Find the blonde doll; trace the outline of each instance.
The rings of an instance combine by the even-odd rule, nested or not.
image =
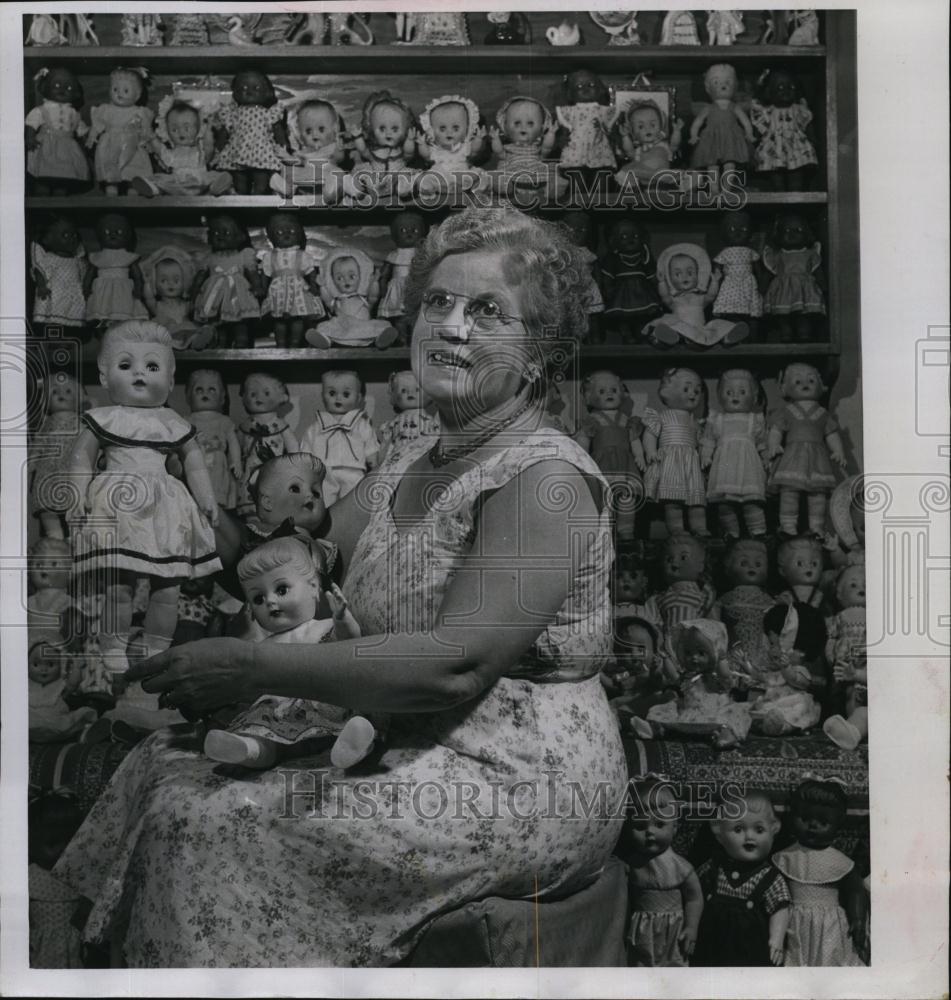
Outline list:
[[[755,138],[749,118],[736,101],[737,79],[735,69],[727,64],[714,64],[704,74],[704,87],[712,102],[705,106],[692,122],[689,141],[693,149],[691,164],[696,169],[718,167],[728,172],[748,163],[751,158],[751,149]]]
[[[382,90],[371,94],[364,103],[360,133],[355,140],[355,150],[360,161],[351,171],[344,183],[344,191],[351,196],[373,193],[403,196],[409,194],[417,171],[409,168],[408,163],[416,153],[416,139],[415,118],[410,108],[388,91]]]
[[[315,562],[316,551],[297,537],[284,537],[265,542],[239,562],[237,572],[255,621],[266,634],[264,642],[316,644],[323,641],[359,638],[361,631],[337,585],[325,593],[332,610],[332,618],[315,620],[320,592],[319,579],[325,568]],[[345,726],[348,730],[332,758],[338,767],[356,763],[371,747],[376,734],[370,722],[339,707],[308,700],[265,695],[231,722],[228,730],[211,729],[204,741],[204,753],[214,760],[256,769],[267,769],[283,759],[315,751],[330,739],[338,738]],[[358,733],[363,736],[363,752],[355,757],[352,752],[353,736]]]
[[[430,166],[420,180],[420,192],[437,192],[449,194],[458,182],[460,174],[471,174],[475,181],[474,190],[484,183],[486,174],[482,170],[471,166],[471,161],[481,154],[486,131],[479,123],[480,112],[477,105],[471,99],[455,95],[444,95],[429,102],[420,117],[421,138],[417,140],[418,153],[430,161]]]
[[[214,493],[219,507],[232,510],[237,504],[237,487],[242,478],[242,457],[234,423],[227,414],[227,391],[220,372],[208,369],[197,369],[190,374],[186,386],[186,397],[190,411],[187,418],[196,431],[196,439],[203,453]]]
[[[547,181],[549,173],[545,160],[552,152],[556,138],[556,126],[549,109],[533,98],[519,95],[508,99],[497,112],[495,126],[490,131],[492,149],[498,160],[498,168],[503,191],[510,184],[538,187]]]
[[[201,350],[213,342],[215,334],[213,327],[198,324],[191,319],[192,306],[189,293],[195,281],[196,269],[190,254],[178,247],[169,245],[161,247],[142,262],[144,300],[153,318],[164,326],[172,336],[175,350]]]
[[[762,398],[760,386],[752,373],[744,369],[729,369],[720,376],[716,387],[720,410],[710,415],[704,425],[701,450],[701,465],[709,468],[706,501],[716,503],[721,528],[726,536],[739,537],[740,527],[735,505],[741,506],[745,526],[751,537],[766,536],[766,522],[764,509],[766,484],[766,424],[762,411]]]
[[[282,414],[290,404],[287,386],[281,380],[263,373],[249,373],[241,384],[240,397],[247,415],[238,425],[237,436],[241,451],[242,478],[239,485],[237,509],[240,514],[250,514],[256,507],[248,486],[258,468],[270,459],[297,451],[297,439]]]
[[[809,531],[820,537],[824,534],[828,496],[836,484],[836,473],[833,464],[841,469],[846,466],[842,442],[836,421],[818,401],[825,390],[820,374],[812,365],[796,363],[787,366],[779,375],[780,390],[786,403],[771,421],[768,436],[768,456],[775,462],[768,486],[780,495],[779,522],[781,532],[791,536],[797,535],[800,498],[803,493],[807,495]]]
[[[150,143],[154,112],[143,105],[148,75],[145,69],[118,67],[110,75],[110,103],[97,105],[91,109],[91,126],[86,142],[89,147],[95,146],[95,176],[107,195],[119,195],[121,185],[128,185],[135,177],[148,178],[153,174],[148,152]]]
[[[98,359],[100,381],[108,392],[112,405],[90,409],[83,417],[85,427],[72,454],[70,470],[85,486],[85,516],[72,538],[76,572],[118,570],[118,581],[107,586],[101,643],[112,673],[123,673],[127,666],[124,646],[131,622],[135,576],[149,576],[151,591],[145,618],[146,645],[150,653],[168,647],[174,631],[180,580],[205,576],[222,568],[216,553],[214,531],[218,509],[204,459],[192,426],[165,405],[174,383],[175,362],[171,336],[165,328],[151,321],[130,321],[111,328],[104,336]],[[187,485],[166,473],[165,459],[172,454],[180,456]],[[96,472],[100,453],[105,454],[105,470]],[[110,527],[104,536],[103,523]]]
[[[336,108],[327,101],[314,98],[302,101],[291,108],[287,116],[289,146],[295,158],[295,163],[285,166],[283,174],[272,177],[272,187],[286,197],[302,191],[322,194],[325,203],[334,204],[340,195],[343,172],[340,167],[345,158],[344,124]]]

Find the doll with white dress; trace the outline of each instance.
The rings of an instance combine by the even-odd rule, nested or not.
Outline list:
[[[815,276],[821,265],[821,244],[813,238],[812,231],[804,218],[794,213],[786,213],[776,218],[762,253],[763,266],[773,275],[764,298],[764,309],[767,315],[775,317],[780,341],[787,342],[794,338],[801,342],[811,342],[815,330],[817,317],[825,316],[826,310],[823,292]]]
[[[738,10],[713,10],[708,12],[706,26],[708,34],[708,45],[713,46],[729,46],[735,43],[744,30],[743,13]]]
[[[27,154],[27,172],[33,180],[33,193],[38,196],[65,195],[87,186],[90,176],[89,165],[79,140],[87,135],[88,127],[79,114],[84,99],[80,82],[70,70],[61,67],[49,68],[43,67],[36,76],[36,90],[40,102],[27,115],[25,121],[25,143]]]
[[[344,193],[356,198],[369,194],[403,197],[410,193],[418,171],[408,165],[416,153],[416,121],[412,111],[405,103],[386,90],[371,93],[364,103],[360,131],[354,142],[357,162],[343,184]]]
[[[815,146],[811,134],[813,115],[805,100],[799,97],[797,83],[791,74],[783,70],[770,70],[767,77],[762,100],[754,99],[750,111],[750,119],[758,138],[755,154],[756,171],[767,174],[775,190],[802,191],[805,186],[807,168],[818,164]]]
[[[701,465],[709,469],[706,496],[708,502],[716,503],[720,525],[726,537],[739,537],[740,529],[737,507],[741,508],[746,531],[753,537],[764,537],[766,533],[765,501],[766,493],[766,422],[762,411],[763,403],[761,387],[752,373],[744,369],[729,369],[720,376],[717,385],[717,396],[720,409],[709,415],[704,425],[701,443]]]
[[[140,263],[144,285],[144,299],[152,317],[170,332],[176,350],[200,350],[211,345],[215,338],[215,330],[209,325],[200,325],[192,319],[192,303],[190,297],[196,274],[196,268],[191,255],[179,247],[168,245],[159,248]]]
[[[645,488],[648,499],[662,503],[666,527],[671,534],[684,531],[684,512],[691,532],[696,535],[707,536],[705,487],[698,448],[700,427],[696,416],[703,412],[705,388],[699,375],[691,369],[675,367],[666,370],[661,378],[658,394],[664,406],[661,410],[646,409],[643,418],[645,426],[643,441],[648,468],[645,477]]]
[[[409,442],[415,441],[422,437],[432,437],[434,442],[440,431],[440,423],[438,412],[429,413],[425,408],[425,398],[415,374],[410,370],[392,372],[389,377],[389,398],[396,415],[381,425],[379,437],[381,444],[378,462],[382,463],[387,456],[400,450]]]
[[[288,143],[295,162],[285,165],[282,173],[272,178],[271,184],[281,195],[309,194],[320,195],[326,204],[334,204],[341,195],[344,172],[340,169],[345,158],[344,123],[338,111],[330,102],[315,98],[309,98],[291,107],[287,114]]]
[[[322,262],[319,278],[320,295],[331,317],[305,333],[305,339],[312,347],[325,348],[335,345],[354,347],[374,346],[384,348],[393,344],[398,337],[398,331],[387,318],[371,319],[371,309],[379,299],[379,281],[373,262],[362,250],[346,247],[338,247],[328,253]]]
[[[133,319],[148,319],[148,312],[144,303],[144,283],[139,263],[140,257],[134,250],[136,239],[135,229],[127,217],[117,213],[108,213],[97,218],[95,228],[101,249],[88,254],[88,266],[84,275],[84,291],[86,295],[85,320],[107,325]]]
[[[72,567],[70,543],[65,538],[44,536],[30,547],[28,561],[28,578],[30,593],[27,599],[27,624],[32,627],[42,627],[62,630],[64,616],[76,608],[75,603],[70,593]]]
[[[696,21],[692,13],[688,10],[671,10],[665,15],[662,25],[660,45],[683,45],[700,46],[700,41]]]
[[[148,75],[144,69],[118,67],[110,75],[109,103],[94,106],[91,110],[91,125],[86,141],[88,147],[95,147],[95,176],[107,195],[116,195],[136,177],[149,178],[153,173],[148,151],[151,142],[154,112],[144,105]]]
[[[251,373],[245,377],[240,390],[240,397],[247,416],[238,425],[237,436],[240,447],[242,476],[239,484],[237,510],[243,515],[253,512],[255,504],[248,485],[261,465],[273,458],[299,450],[296,437],[283,415],[289,405],[289,394],[286,386],[281,380],[263,373]]]
[[[402,339],[408,340],[412,327],[412,318],[406,314],[404,300],[405,290],[412,262],[427,233],[427,222],[418,212],[408,211],[395,214],[390,223],[390,235],[397,248],[387,254],[380,275],[380,285],[384,290],[377,309],[377,317],[389,320],[398,331]]]
[[[485,137],[485,130],[479,123],[480,113],[477,105],[471,99],[457,95],[444,95],[430,101],[420,116],[420,135],[416,142],[419,155],[430,161],[430,165],[419,179],[419,191],[424,194],[437,193],[451,195],[464,182],[464,190],[477,190],[486,184],[486,173],[471,164],[481,153]],[[471,179],[462,180],[460,175],[469,175]]]
[[[300,449],[322,460],[335,482],[338,491],[336,496],[327,495],[326,501],[329,506],[353,490],[366,475],[378,464],[380,444],[369,417],[365,410],[365,386],[359,375],[352,371],[333,370],[324,372],[321,377],[321,395],[324,409],[316,411],[314,423],[303,433]]]
[[[189,407],[187,418],[196,431],[196,439],[202,451],[219,508],[231,510],[237,506],[238,485],[242,479],[242,457],[235,424],[227,414],[228,397],[223,378],[217,370],[197,369],[190,373],[186,386],[186,397]]]
[[[863,564],[848,565],[841,571],[836,584],[836,600],[840,610],[827,621],[827,637],[826,656],[833,668],[833,679],[845,696],[845,715],[835,714],[824,720],[823,731],[834,743],[844,749],[854,750],[868,735],[867,640],[865,581],[865,568]]]
[[[691,124],[689,143],[694,147],[690,164],[694,169],[718,168],[725,172],[733,172],[738,167],[743,167],[751,160],[751,148],[755,138],[750,120],[735,98],[738,84],[735,70],[730,64],[717,64],[708,68],[704,76],[704,87],[712,102],[703,107]]]
[[[123,673],[127,666],[125,647],[131,623],[135,577],[148,576],[151,590],[145,617],[145,645],[150,653],[166,649],[174,633],[179,583],[182,579],[208,575],[222,569],[215,548],[214,528],[219,510],[193,426],[165,405],[174,383],[175,363],[172,340],[165,328],[151,321],[130,321],[110,328],[104,336],[98,359],[100,380],[110,395],[111,405],[88,410],[83,416],[85,427],[71,456],[70,471],[85,488],[85,516],[72,537],[76,573],[118,571],[116,583],[107,584],[100,644],[112,673]],[[166,457],[177,454],[184,468],[185,484],[166,472]],[[96,471],[101,453],[106,458],[104,471]],[[109,532],[103,535],[103,524],[109,524]]]
[[[74,222],[63,216],[54,216],[41,230],[36,240],[31,243],[31,263],[30,271],[35,290],[32,319],[41,334],[47,327],[81,327],[85,322],[85,298],[83,287],[85,274],[88,266],[84,248]]]
[[[601,79],[589,70],[579,69],[567,75],[564,80],[565,102],[556,107],[556,121],[569,135],[561,151],[560,162],[562,170],[576,170],[589,173],[600,167],[616,168],[616,160],[610,136],[618,111],[608,103],[607,89]]]
[[[299,217],[291,212],[277,212],[269,216],[265,228],[272,248],[259,252],[260,268],[267,281],[267,295],[262,305],[262,313],[270,315],[273,321],[275,342],[278,347],[304,347],[304,329],[326,314],[319,295],[317,261],[306,248],[306,235]]]
[[[714,317],[736,323],[745,322],[749,327],[751,340],[755,338],[759,320],[763,312],[763,302],[754,268],[760,259],[759,253],[752,248],[753,223],[750,213],[739,210],[725,213],[721,220],[720,231],[724,246],[712,260],[719,278],[719,286],[712,307]]]
[[[592,222],[589,214],[579,210],[569,210],[561,217],[560,222],[566,229],[581,258],[584,269],[584,289],[582,293],[588,318],[588,338],[596,341],[600,339],[602,332],[602,323],[605,305],[600,285],[601,267],[597,255],[590,247],[592,236]]]
[[[519,95],[507,100],[496,113],[496,124],[490,131],[491,147],[496,156],[500,190],[505,194],[510,186],[534,188],[545,188],[552,174],[545,159],[550,156],[555,145],[557,130],[552,114],[543,104],[531,97]]]

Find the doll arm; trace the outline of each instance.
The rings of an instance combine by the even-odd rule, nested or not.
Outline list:
[[[545,157],[550,156],[555,144],[557,135],[557,125],[553,122],[548,129],[544,132],[540,148],[540,157]]]
[[[432,152],[430,144],[422,137],[417,140],[417,148],[420,155],[427,160],[432,160]]]
[[[663,273],[658,273],[657,277],[658,283],[658,290],[661,300],[667,308],[672,310],[674,301],[669,288],[666,277]]]
[[[82,287],[84,298],[88,299],[91,293],[93,285],[97,275],[97,269],[93,263],[89,262],[87,268],[83,276]]]
[[[218,507],[203,452],[193,437],[192,438],[182,446],[181,454],[185,480],[191,494],[202,513],[206,516],[213,527],[218,523]]]
[[[330,589],[324,592],[332,613],[334,622],[333,635],[335,640],[340,640],[360,638],[362,633],[359,625],[349,609],[348,603],[343,593],[335,583],[331,583]]]
[[[747,138],[748,142],[752,143],[756,140],[751,123],[749,118],[743,109],[738,104],[734,104],[733,111],[735,117],[743,129]]]
[[[682,884],[681,889],[684,917],[684,925],[679,938],[683,955],[688,958],[693,954],[704,903],[703,892],[696,872],[692,869]]]
[[[100,450],[99,440],[89,428],[83,428],[69,457],[68,466],[70,479],[75,483],[84,510],[89,510],[87,493],[89,485],[93,478]]]
[[[769,917],[769,934],[768,939],[771,963],[776,966],[782,966],[784,961],[785,939],[790,917],[790,911],[789,906],[783,906]]]
[[[501,156],[504,148],[501,139],[501,134],[499,128],[495,126],[492,126],[489,131],[490,144],[493,152],[496,156]]]
[[[693,121],[691,125],[689,136],[689,144],[694,145],[699,142],[699,134],[705,123],[709,113],[709,105],[706,105]]]
[[[486,137],[486,131],[484,127],[480,126],[476,132],[468,147],[468,158],[477,158],[482,152]]]
[[[782,454],[784,450],[782,442],[784,434],[784,428],[778,424],[774,423],[769,429],[767,441],[767,453],[769,458],[772,459]]]
[[[844,453],[842,438],[837,428],[829,431],[825,438],[828,448],[831,460],[838,466],[843,469],[846,467],[846,461]]]
[[[229,467],[232,474],[236,479],[240,479],[243,471],[242,455],[240,446],[234,426],[232,425],[227,432],[226,445]]]
[[[407,130],[407,135],[402,145],[402,152],[407,159],[412,158],[416,151],[417,141],[415,128],[411,128]]]
[[[24,129],[25,147],[28,152],[34,150],[38,147],[39,143],[37,136],[39,128],[39,122],[35,125],[30,124],[30,118],[28,115]]]
[[[719,269],[713,269],[708,287],[703,297],[703,301],[704,305],[710,305],[716,299],[720,286],[722,278]]]
[[[368,417],[366,417],[358,422],[360,429],[359,433],[363,440],[366,465],[368,470],[372,470],[378,463],[380,450],[380,442]]]
[[[669,142],[672,158],[679,152],[683,139],[683,130],[684,122],[680,117],[674,119]]]
[[[629,441],[630,447],[636,466],[642,473],[646,471],[647,466],[644,449],[640,435],[632,428],[629,437]]]
[[[592,440],[592,434],[590,424],[586,421],[581,423],[573,436],[573,440],[586,452],[590,452]]]
[[[658,448],[659,434],[648,427],[644,429],[643,438],[643,444],[645,456],[648,463],[655,463],[658,459]]]
[[[92,108],[90,112],[90,127],[86,137],[86,145],[91,148],[95,145],[101,134],[106,130],[106,125],[103,119],[101,110],[102,106],[98,105]]]
[[[285,427],[281,434],[285,449],[285,453],[296,453],[299,449],[299,445],[294,433],[289,427]]]
[[[716,447],[718,435],[719,422],[715,415],[705,422],[701,433],[700,442],[700,449],[701,465],[703,469],[711,466]]]
[[[133,295],[141,301],[144,301],[144,288],[145,282],[140,268],[138,263],[134,262],[130,265],[129,272],[133,285]]]
[[[36,297],[44,300],[50,297],[51,289],[46,275],[42,268],[38,258],[42,249],[36,242],[31,245],[31,276],[35,286]]]
[[[849,924],[851,936],[856,949],[862,959],[867,962],[868,956],[866,945],[869,912],[868,903],[868,897],[862,880],[854,868],[840,883],[840,899]]]
[[[621,146],[624,153],[629,159],[633,160],[636,154],[635,146],[631,137],[628,131],[626,131],[626,125],[621,125]]]

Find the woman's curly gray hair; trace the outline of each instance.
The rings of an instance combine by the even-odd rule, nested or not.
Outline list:
[[[407,315],[414,317],[418,314],[423,294],[437,265],[448,255],[474,252],[503,253],[503,272],[510,286],[518,290],[523,322],[530,333],[538,340],[559,338],[577,344],[587,332],[586,287],[588,282],[587,267],[578,249],[559,225],[532,218],[513,208],[470,208],[445,220],[431,231],[413,258],[404,298]]]

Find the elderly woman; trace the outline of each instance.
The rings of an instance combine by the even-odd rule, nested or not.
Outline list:
[[[165,729],[130,754],[56,868],[55,875],[94,902],[85,935],[120,947],[129,966],[380,966],[405,958],[433,916],[485,896],[567,895],[591,882],[617,841],[626,770],[620,739],[598,676],[612,646],[608,582],[612,554],[605,482],[589,456],[545,421],[546,380],[584,329],[584,263],[558,229],[509,209],[464,211],[432,231],[414,259],[406,300],[415,319],[411,362],[421,386],[440,411],[441,436],[409,443],[331,510],[331,534],[347,569],[343,587],[364,638],[317,645],[249,644],[230,639],[203,640],[157,656],[131,672],[169,705],[200,711],[266,694],[307,698],[391,716],[385,751],[355,772],[332,771],[323,757],[302,758],[277,771],[237,772],[215,764]]]

